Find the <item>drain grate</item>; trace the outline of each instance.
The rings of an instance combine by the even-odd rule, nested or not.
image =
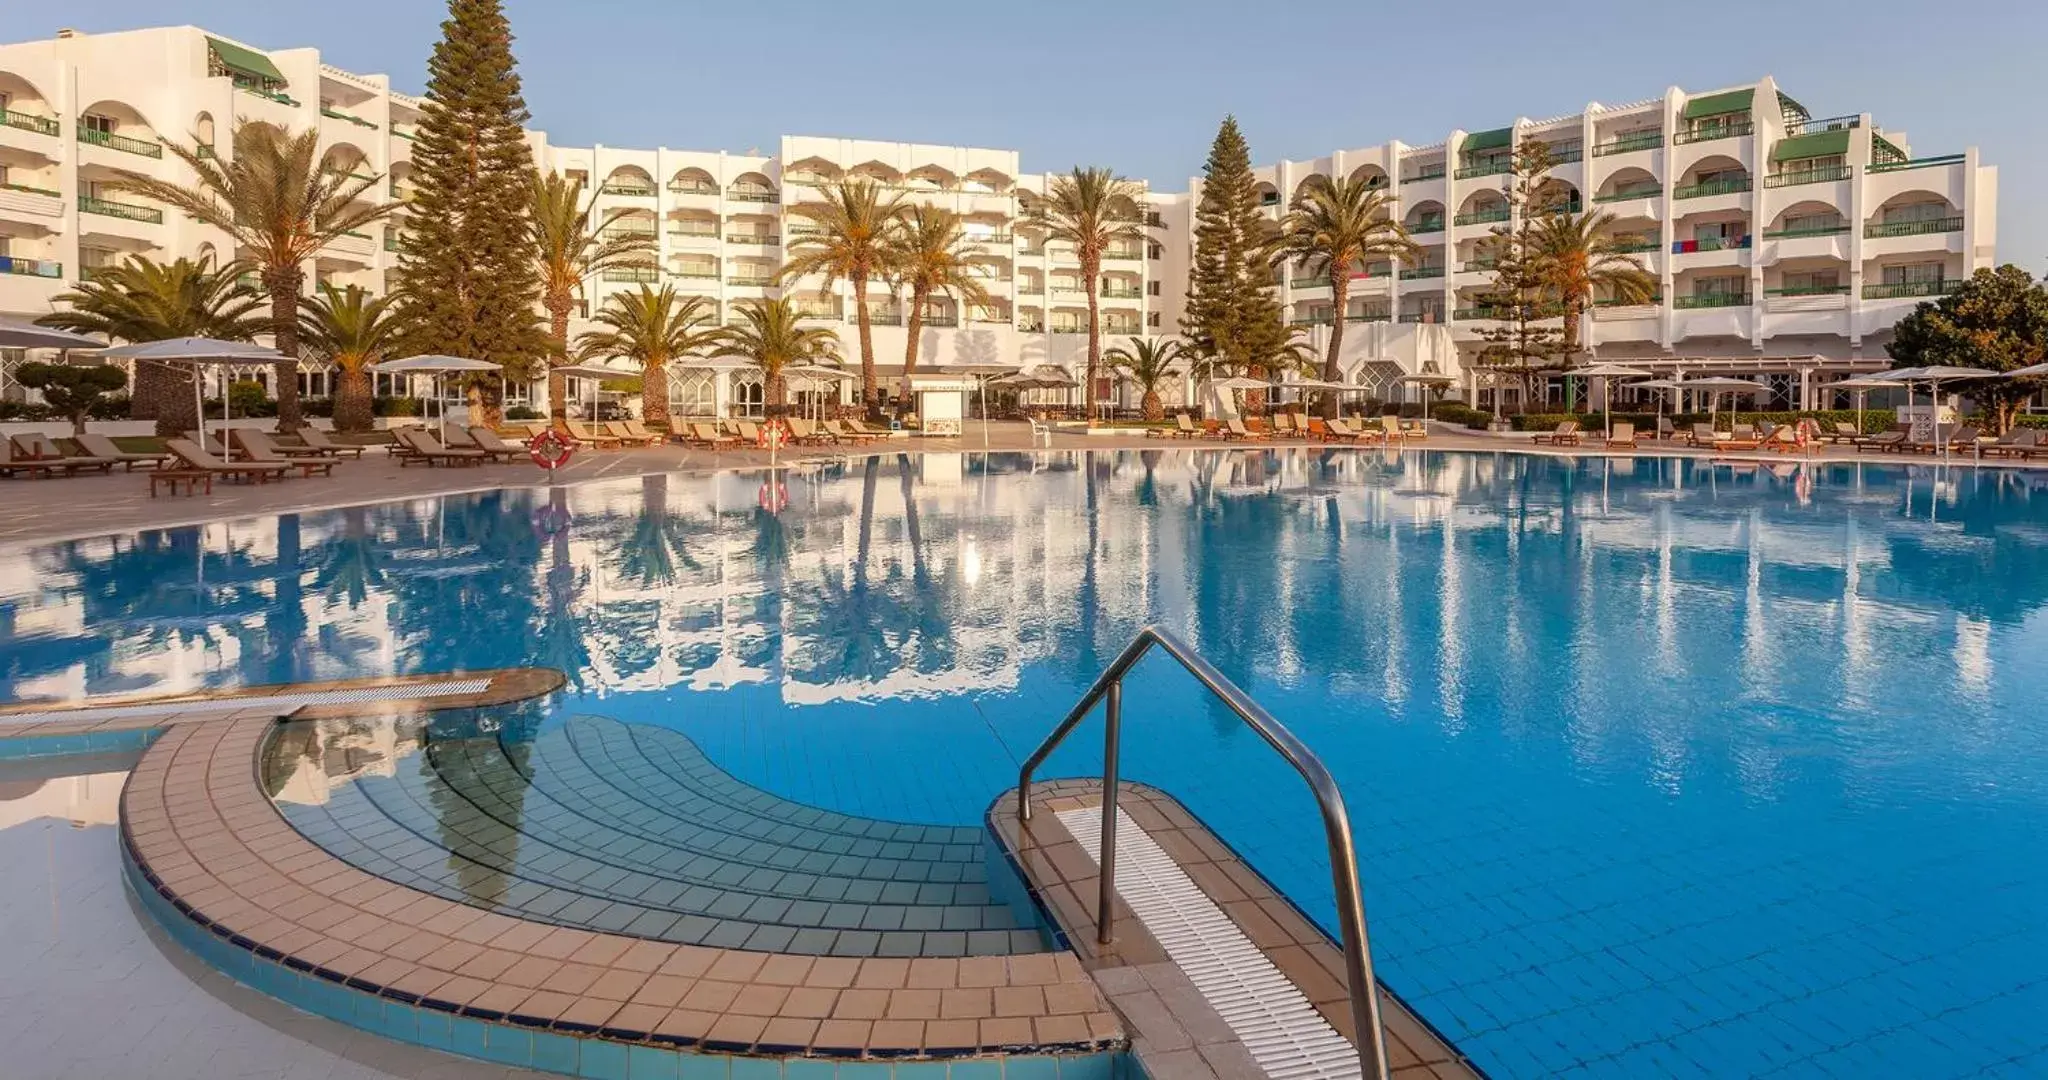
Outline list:
[[[0,715],[0,725],[58,720],[100,720],[153,715],[172,715],[250,708],[294,709],[307,706],[340,705],[396,700],[411,700],[485,692],[492,682],[488,677],[365,688],[155,703],[146,702],[115,706],[85,707]]]
[[[1327,1022],[1300,991],[1144,830],[1122,815],[1117,822],[1117,891],[1132,911],[1223,1019],[1267,1075],[1279,1078],[1356,1078],[1362,1075],[1356,1048]],[[1102,813],[1100,806],[1061,811],[1056,815],[1099,866]]]

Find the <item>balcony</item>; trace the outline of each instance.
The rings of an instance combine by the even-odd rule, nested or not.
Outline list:
[[[1454,224],[1460,226],[1504,222],[1509,221],[1510,213],[1509,207],[1503,206],[1496,209],[1477,210],[1456,215],[1453,220]]]
[[[1605,204],[1660,197],[1661,187],[1648,187],[1619,190],[1605,194],[1596,194],[1592,200],[1597,204]]]
[[[1956,290],[1961,284],[1963,279],[1945,279],[1936,281],[1894,282],[1865,285],[1862,291],[1862,298],[1867,300],[1928,297],[1945,295]]]
[[[1777,240],[1827,236],[1843,234],[1850,230],[1850,226],[1846,222],[1830,225],[1805,225],[1767,231],[1762,236],[1768,240]]]
[[[1024,319],[1017,324],[1018,330],[1022,332],[1045,332],[1045,325],[1042,320]]]
[[[1321,313],[1291,318],[1289,322],[1289,326],[1302,327],[1325,326],[1334,324],[1334,314],[1330,312],[1321,312]]]
[[[344,121],[366,129],[375,130],[380,126],[375,123],[324,105],[318,110],[323,117]]]
[[[1484,259],[1473,259],[1464,261],[1461,266],[1461,272],[1471,273],[1476,272],[1490,272],[1498,268],[1498,260],[1490,258]]]
[[[878,311],[870,310],[867,315],[867,320],[870,326],[899,326],[903,324],[903,314],[899,311]],[[847,322],[855,324],[858,320],[858,313],[850,313],[846,318]]]
[[[1845,295],[1850,292],[1850,286],[1845,285],[1814,285],[1786,287],[1765,290],[1765,296],[1773,298],[1782,297],[1803,297]]]
[[[669,229],[668,234],[671,238],[685,239],[700,239],[715,240],[719,238],[720,232],[716,226],[696,228],[685,228],[677,227]]]
[[[1550,148],[1549,160],[1552,165],[1559,165],[1580,162],[1583,158],[1583,147],[1575,144],[1567,146]]]
[[[1702,237],[1691,240],[1673,241],[1672,254],[1682,254],[1749,249],[1752,245],[1752,238],[1747,235],[1732,238],[1720,237]]]
[[[1043,295],[1045,291],[1044,284],[1036,282],[1024,282],[1017,287],[1016,292],[1021,295]]]
[[[1099,294],[1102,299],[1123,300],[1130,300],[1141,299],[1143,295],[1142,290],[1137,288],[1123,289],[1114,289],[1106,287]]]
[[[1443,322],[1442,312],[1437,309],[1425,309],[1420,311],[1402,312],[1399,316],[1398,322],[1405,324],[1434,324]]]
[[[1512,172],[1512,160],[1508,158],[1500,158],[1460,167],[1456,172],[1455,179],[1460,180],[1475,179],[1493,175],[1503,175]]]
[[[1012,243],[1014,235],[1006,231],[988,234],[968,234],[964,238],[969,244],[997,244],[1006,245]]]
[[[1645,253],[1658,251],[1660,247],[1659,241],[1645,239],[1636,240],[1617,240],[1610,246],[1610,250],[1615,253],[1624,254]]]
[[[1074,325],[1056,324],[1049,329],[1052,334],[1087,334],[1087,326],[1075,324]]]
[[[837,320],[842,318],[842,312],[839,305],[834,300],[811,297],[791,299],[790,305],[793,312],[800,318],[808,318]]]
[[[1848,164],[1793,172],[1780,172],[1767,175],[1763,183],[1766,188],[1780,188],[1807,184],[1840,181],[1849,179],[1852,171]]]
[[[728,234],[725,238],[726,243],[739,246],[770,247],[780,245],[781,237],[777,235],[759,234]]]
[[[54,261],[0,255],[0,274],[56,279],[62,279],[62,264]]]
[[[1741,307],[1750,306],[1751,300],[1747,294],[1735,293],[1709,293],[1676,297],[1673,307],[1681,310]]]
[[[0,109],[0,126],[51,136],[60,135],[60,125],[56,119]]]
[[[1722,124],[1706,124],[1692,130],[1677,133],[1673,140],[1674,144],[1683,145],[1749,135],[1753,134],[1753,123],[1747,120]]]
[[[660,272],[654,267],[628,266],[630,267],[617,267],[604,270],[601,276],[603,281],[609,283],[654,283],[659,280]]]
[[[601,241],[625,240],[629,239],[654,241],[658,233],[651,227],[628,227],[612,226],[599,230],[598,236]]]
[[[719,189],[716,185],[700,183],[672,182],[667,185],[667,190],[673,195],[691,195],[714,196],[719,195]]]
[[[728,192],[726,198],[731,201],[770,204],[780,203],[779,194],[772,190],[735,187]]]
[[[1488,306],[1456,309],[1452,311],[1452,321],[1501,321],[1510,318],[1508,309]]]
[[[1345,323],[1361,323],[1388,322],[1392,320],[1392,314],[1390,310],[1384,309],[1371,309],[1360,312],[1348,313],[1345,317]]]
[[[1963,229],[1964,219],[1960,216],[1928,220],[1866,224],[1864,235],[1866,239],[1958,232]],[[1848,227],[1844,225],[1840,229],[1846,232]]]
[[[646,197],[650,198],[656,196],[656,189],[651,185],[646,185],[630,182],[608,182],[600,186],[599,190],[600,194],[633,197]]]
[[[1743,177],[1738,179],[1719,180],[1683,186],[1674,189],[1672,198],[1681,200],[1728,194],[1742,193],[1751,191],[1753,186],[1753,177]]]
[[[1445,219],[1441,216],[1424,218],[1413,224],[1405,227],[1411,235],[1443,232],[1446,227]]]
[[[1403,176],[1401,182],[1404,184],[1422,182],[1441,179],[1446,175],[1446,166],[1440,163],[1420,167],[1415,173]]]
[[[1886,173],[1912,169],[1964,164],[1967,160],[1966,155],[1955,154],[1889,162],[1867,166],[1866,172],[1872,174]]]
[[[1433,266],[1422,266],[1402,269],[1399,273],[1400,280],[1413,280],[1441,278],[1445,275],[1445,267],[1440,265]]]
[[[78,141],[140,156],[160,159],[163,155],[163,148],[160,143],[123,136],[79,126],[77,133]]]
[[[1143,259],[1145,253],[1141,250],[1112,248],[1104,251],[1103,258],[1109,260],[1130,261]]]
[[[79,203],[79,212],[99,215],[152,224],[162,224],[163,212],[158,209],[110,201],[90,196],[81,196]]]
[[[1663,144],[1663,136],[1661,132],[1642,132],[1616,138],[1602,143],[1595,144],[1593,151],[1594,157],[1607,156],[1641,150],[1661,148]]]
[[[743,287],[771,287],[774,283],[774,275],[733,275],[727,277],[726,281],[728,285]]]
[[[712,267],[688,267],[690,268],[674,269],[667,271],[669,276],[681,279],[692,280],[707,280],[716,281],[719,277],[718,271]]]
[[[1299,277],[1290,279],[1289,284],[1293,289],[1300,290],[1326,288],[1330,287],[1330,279],[1326,277]]]
[[[54,199],[61,198],[61,193],[56,190],[9,182],[0,182],[0,190],[17,192]]]
[[[927,328],[957,328],[960,324],[959,317],[955,314],[926,314],[921,318],[922,325]]]

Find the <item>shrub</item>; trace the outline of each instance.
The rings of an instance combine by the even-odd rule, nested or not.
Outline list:
[[[544,419],[545,415],[538,410],[528,406],[515,406],[506,409],[504,415],[506,420],[517,421],[528,421]]]
[[[1490,413],[1457,403],[1445,403],[1432,407],[1430,414],[1432,419],[1443,423],[1460,425],[1471,429],[1484,430],[1492,418]]]
[[[422,414],[420,399],[404,396],[374,397],[372,404],[373,415],[381,417],[416,417]]]

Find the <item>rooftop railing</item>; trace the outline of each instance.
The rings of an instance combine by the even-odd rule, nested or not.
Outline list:
[[[1606,156],[1640,150],[1660,148],[1663,144],[1663,136],[1661,132],[1641,132],[1622,136],[1600,143],[1596,143],[1593,149],[1594,156]]]

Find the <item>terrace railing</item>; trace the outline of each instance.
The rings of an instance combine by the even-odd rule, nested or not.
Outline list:
[[[1337,783],[1317,756],[1289,730],[1212,665],[1166,629],[1148,625],[1129,643],[1020,769],[1018,795],[1020,823],[1031,818],[1030,793],[1034,773],[1100,702],[1105,705],[1105,732],[1101,848],[1097,919],[1099,943],[1107,945],[1114,940],[1117,802],[1119,783],[1123,682],[1129,671],[1155,647],[1175,661],[1276,751],[1304,779],[1318,803],[1331,864],[1337,913],[1341,931],[1351,1012],[1362,1074],[1384,1080],[1390,1075],[1360,891],[1358,868],[1347,811]]]

